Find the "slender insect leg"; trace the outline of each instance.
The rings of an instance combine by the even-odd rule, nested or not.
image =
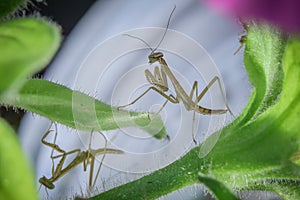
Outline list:
[[[240,46],[234,53],[235,56],[241,49],[244,45],[247,39],[247,35],[242,35],[239,41],[240,42]]]
[[[67,166],[64,170],[63,167],[64,163],[67,156],[73,154],[73,153],[77,153],[77,154],[76,158],[77,157],[81,150],[79,149],[75,149],[68,152],[65,152],[59,155],[53,156],[52,159],[56,159],[60,157],[61,157],[61,158],[58,164],[57,165],[55,170],[54,173],[53,173],[51,178],[49,178],[49,181],[52,182],[56,181],[57,179],[63,175],[62,172],[62,171],[67,169],[68,168]],[[69,170],[71,169],[70,167]]]
[[[80,149],[77,149],[67,152],[62,149],[56,144],[57,134],[57,126],[55,123],[55,131],[54,142],[52,143],[45,141],[45,139],[47,136],[51,131],[51,130],[46,133],[42,139],[42,143],[52,148],[51,157],[50,155],[52,162],[52,177],[48,179],[51,182],[55,180],[59,177],[61,176],[61,172],[63,167],[64,161],[65,163],[66,156],[78,152],[76,153],[80,152]],[[60,160],[56,166],[56,168],[54,168],[54,160],[58,158],[60,158]],[[61,154],[53,156],[54,150],[58,151]]]
[[[203,90],[198,97],[197,96],[196,102],[199,102],[206,93],[211,86],[217,81],[218,83],[219,88],[223,99],[223,101],[226,107],[230,114],[234,117],[234,116],[230,108],[229,107],[225,97],[225,95],[222,88],[219,77],[217,76],[215,76],[208,84]],[[212,114],[222,114],[224,110],[213,110],[212,108]]]
[[[89,144],[87,152],[88,152],[87,155],[86,160],[88,166],[89,163],[89,159],[91,155],[92,158],[93,154],[92,156],[90,152],[91,152],[91,144],[92,140],[93,130],[91,130],[89,141]],[[84,166],[84,171],[86,171],[87,166]]]
[[[67,169],[69,168],[67,166],[64,170],[63,167],[64,163],[67,156],[67,155],[71,154],[75,152],[78,152],[79,154],[80,150],[78,149],[77,149],[66,153],[65,152],[59,155],[51,157],[53,158],[51,159],[55,159],[61,157],[61,158],[56,167],[50,178],[47,178],[44,176],[39,179],[39,182],[45,186],[46,187],[50,189],[54,189],[55,185],[54,187],[53,181],[54,183],[59,177],[63,176],[66,171],[72,169],[71,168]],[[78,157],[78,154],[77,155]]]
[[[158,115],[170,100],[172,103],[178,103],[179,102],[178,99],[171,94],[170,94],[166,100],[158,111],[157,113]]]
[[[195,109],[193,109],[193,115],[192,130],[192,135],[194,143],[197,144],[197,142],[195,138],[196,134],[195,133]],[[198,96],[198,82],[196,81],[194,81],[194,85],[193,83],[192,89],[190,93],[190,99],[193,99],[193,95],[195,90],[196,90],[196,99]],[[197,99],[196,100],[195,104],[197,105],[198,104]]]
[[[135,103],[143,96],[148,92],[151,90],[154,90],[155,91],[164,97],[168,100],[173,103],[179,103],[178,99],[176,98],[172,95],[168,95],[166,94],[162,91],[153,86],[150,87],[138,97],[130,103],[122,106],[119,106],[118,109],[121,108],[129,106],[134,104]]]
[[[157,88],[152,86],[152,87],[149,88],[155,91],[161,95],[165,98],[166,98],[166,100],[162,106],[157,113],[158,115],[160,111],[161,112],[162,109],[164,108],[168,101],[169,101],[175,104],[179,103],[179,102],[178,98],[173,96],[172,94],[168,95],[166,94],[162,91]],[[150,115],[149,117],[149,112],[148,114],[148,117],[151,121]]]
[[[69,155],[77,152],[77,153],[81,151],[80,149],[76,149],[72,150],[68,152],[63,151],[65,152],[64,153],[51,157],[54,159],[56,159],[62,157],[66,155]]]
[[[49,194],[47,188],[45,186],[45,190],[46,192],[48,198],[49,196]]]
[[[244,44],[240,44],[239,48],[235,51],[233,55],[235,55],[242,49],[243,45]]]
[[[44,145],[51,147],[52,147],[52,143],[47,142],[45,139],[49,134],[49,133],[53,131],[54,130],[50,130],[46,131],[46,132],[42,138],[41,141]]]
[[[60,176],[62,168],[63,168],[63,165],[65,161],[67,155],[68,154],[64,153],[56,156],[51,157],[52,160],[55,161],[53,160],[59,157],[61,157],[61,158],[58,163],[54,171],[53,173],[52,171],[52,177],[50,178],[49,179],[50,182],[53,182]]]
[[[50,155],[52,162],[52,175],[54,172],[54,159],[51,157],[53,157],[54,149],[56,148],[52,148],[51,154]],[[57,125],[58,124],[54,123],[55,129],[55,134],[53,144],[55,145],[56,144],[57,134]]]
[[[54,144],[56,143],[57,135],[57,125],[55,124],[54,123],[55,127],[55,134],[53,143],[48,142],[45,140],[46,138],[53,130],[48,130],[44,135],[41,140],[42,143],[47,146],[51,148],[52,149],[50,157],[52,161],[52,175],[54,172],[54,161],[53,156],[54,150],[55,150],[61,153],[65,153],[65,151],[61,149],[58,145]],[[51,128],[52,124],[52,122],[50,126]]]
[[[91,186],[91,177],[93,173],[94,161],[94,156],[91,152],[92,148],[91,150],[91,142],[92,140],[93,128],[90,133],[88,149],[87,149],[85,158],[82,159],[84,173],[87,169],[87,167],[89,163],[91,163],[90,170],[89,186]],[[78,153],[78,154],[75,159],[76,159],[81,151],[80,149]],[[91,158],[91,162],[90,160]]]
[[[92,155],[91,152],[91,145],[92,141],[93,129],[90,134],[89,146],[88,150],[87,159],[86,157],[86,162],[83,162],[84,166],[84,171],[86,171],[87,166],[89,163],[90,161],[90,170],[89,181],[89,185],[91,188],[92,184],[92,180],[94,168],[94,163],[95,155]],[[91,158],[91,162],[90,160]]]
[[[94,181],[92,185],[94,187],[98,177],[100,173],[101,168],[105,157],[106,155],[106,151],[108,143],[107,139],[103,133],[99,131],[100,135],[101,134],[105,141],[105,145],[104,148],[105,150],[101,159],[99,166],[97,170],[96,177],[95,175]],[[90,181],[91,183],[91,180]]]
[[[55,134],[53,143],[48,142],[47,143],[46,138],[53,130],[50,130],[51,125],[52,127],[53,122],[52,122],[49,127],[49,128],[42,138],[41,141],[43,144],[51,148],[52,149],[50,157],[52,162],[52,177],[48,179],[44,176],[43,177],[39,179],[39,182],[45,186],[45,189],[48,194],[46,187],[52,189],[54,188],[54,186],[51,180],[54,177],[58,170],[57,171],[57,167],[56,170],[54,166],[54,161],[53,154],[54,150],[56,150],[60,152],[60,153],[64,153],[64,151],[58,147],[55,143],[56,143],[57,135],[57,127],[55,123]],[[59,163],[62,162],[64,162],[64,157],[58,164],[59,167]],[[64,163],[60,164],[62,165]]]
[[[117,109],[120,110],[118,109],[122,108],[132,105],[136,102],[143,96],[152,89],[150,88],[152,87],[149,88],[143,93],[138,97],[130,103],[122,106],[118,106]]]
[[[169,100],[167,99],[163,104],[159,110],[158,110],[157,114],[159,114],[166,105],[167,104]]]

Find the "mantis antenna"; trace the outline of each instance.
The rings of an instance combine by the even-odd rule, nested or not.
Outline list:
[[[168,29],[170,24],[171,18],[176,8],[176,5],[174,5],[174,7],[170,14],[169,18],[168,19],[167,25],[165,29],[164,33],[160,41],[155,49],[152,49],[150,45],[144,40],[143,39],[136,36],[134,36],[127,34],[122,34],[125,35],[132,38],[139,40],[145,44],[151,51],[151,54],[156,51],[158,47],[159,47],[163,40],[166,35]]]
[[[157,50],[158,46],[159,47],[163,40],[166,34],[169,27],[170,21],[173,14],[176,8],[176,6],[175,4],[173,9],[174,10],[172,10],[168,20],[166,28],[161,40],[160,41],[155,49],[153,49],[151,53],[152,53]]]

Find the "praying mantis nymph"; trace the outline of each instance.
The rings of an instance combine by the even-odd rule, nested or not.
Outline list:
[[[247,38],[247,35],[243,35],[240,37],[239,44],[240,42],[240,46],[234,53],[235,56],[242,48],[246,42]]]
[[[102,135],[105,140],[105,148],[91,149],[92,130],[91,132],[88,151],[81,151],[80,149],[76,149],[66,152],[55,143],[57,134],[57,127],[55,131],[55,136],[54,143],[47,142],[45,139],[53,130],[48,130],[44,135],[41,140],[43,144],[52,148],[51,158],[52,160],[52,175],[49,179],[43,176],[38,181],[48,189],[54,189],[55,187],[54,182],[56,181],[67,173],[81,163],[83,163],[83,170],[86,171],[88,164],[90,164],[89,185],[91,187],[95,185],[98,176],[102,165],[102,163],[106,154],[121,154],[124,152],[120,150],[107,148],[107,140],[101,132],[97,132]],[[99,165],[96,175],[93,183],[93,177],[95,157],[101,154],[103,154],[102,158]],[[75,158],[65,166],[64,166],[66,159],[68,155],[74,154],[75,152],[76,154]],[[54,164],[54,160],[60,158],[60,159],[55,168]],[[53,151],[56,151],[60,154],[53,156],[53,155]]]
[[[190,110],[194,111],[193,120],[195,117],[195,112],[206,115],[217,114],[223,114],[228,111],[232,116],[234,116],[228,105],[221,85],[220,78],[217,76],[214,77],[202,91],[198,96],[198,82],[194,81],[191,91],[188,95],[174,75],[163,57],[164,56],[162,52],[156,52],[157,49],[166,35],[169,25],[171,17],[176,7],[175,6],[170,15],[168,21],[164,34],[158,45],[155,49],[152,49],[148,43],[142,39],[138,37],[126,34],[125,35],[135,39],[137,39],[144,43],[151,51],[150,55],[148,56],[149,64],[153,64],[157,62],[161,65],[159,66],[161,67],[155,66],[153,74],[147,68],[145,71],[145,75],[146,79],[152,86],[150,87],[138,97],[130,103],[125,105],[119,106],[118,109],[126,107],[132,105],[148,92],[152,90],[158,93],[166,99],[162,106],[159,110],[158,113],[162,110],[169,101],[175,104],[182,102],[186,110],[190,111]],[[198,104],[202,98],[207,92],[209,89],[215,82],[217,82],[222,95],[223,100],[226,107],[226,109],[211,109],[203,107]],[[168,77],[175,90],[176,95],[166,94],[169,90],[168,81]],[[196,144],[195,135],[193,131],[193,139]],[[193,101],[194,93],[196,94],[196,98]],[[194,127],[192,130],[194,131]]]
[[[238,49],[234,52],[234,55],[236,55],[242,48],[245,44],[247,40],[247,36],[246,31],[247,33],[248,26],[247,22],[242,19],[243,18],[238,18],[237,20],[239,24],[243,27],[244,31],[240,34],[243,34],[245,35],[241,35],[240,39],[239,40],[240,45]]]

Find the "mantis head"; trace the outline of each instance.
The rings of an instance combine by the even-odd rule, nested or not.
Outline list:
[[[44,176],[40,178],[39,181],[40,183],[49,189],[51,189],[51,190],[55,188],[55,185],[48,179]]]
[[[148,57],[150,65],[151,64],[157,61],[158,61],[163,57],[163,53],[159,52],[151,52],[151,53]]]

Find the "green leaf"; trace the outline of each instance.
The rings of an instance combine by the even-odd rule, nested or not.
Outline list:
[[[300,194],[300,181],[299,179],[295,180],[291,179],[270,179],[266,180],[263,180],[265,181],[261,184],[265,186],[266,190],[272,191],[278,194],[282,199],[293,200],[299,200]]]
[[[299,188],[300,180],[300,167],[294,164],[290,163],[288,163],[280,168],[273,170],[268,171],[255,175],[255,178],[249,182],[248,183],[248,188],[246,189],[261,190],[265,190],[272,191],[276,193],[283,199],[294,200],[292,199],[298,200],[300,196],[300,186]]]
[[[60,36],[60,31],[57,26],[42,19],[25,18],[1,22],[0,25],[0,68],[0,99],[9,98],[17,93],[18,89],[23,85],[27,77],[29,77],[47,65],[58,48],[61,39]]]
[[[290,162],[293,156],[300,148],[300,135],[297,130],[299,125],[300,111],[300,92],[299,88],[300,78],[300,58],[299,54],[300,46],[300,42],[293,39],[288,42],[281,62],[283,67],[284,75],[283,81],[273,81],[271,87],[276,88],[276,84],[282,84],[282,90],[279,97],[274,89],[276,98],[267,96],[273,95],[271,90],[263,99],[274,99],[274,103],[270,103],[267,107],[253,105],[255,101],[250,101],[250,105],[246,109],[253,109],[261,108],[266,109],[260,115],[248,122],[234,124],[224,129],[222,133],[221,138],[210,155],[213,160],[214,176],[223,181],[227,182],[236,189],[242,189],[247,188],[247,184],[252,181],[259,179],[263,180],[275,178],[300,180],[300,168],[293,168],[293,176],[289,176],[283,171],[278,171],[278,169]],[[255,73],[247,68],[249,76],[261,78],[259,73]],[[267,75],[272,75],[279,71],[275,66]],[[249,31],[251,37],[251,30],[255,32],[258,27],[253,27]],[[264,189],[264,185],[262,184],[255,189]],[[265,61],[268,62],[268,53],[265,57]],[[263,100],[261,105],[268,105]],[[269,54],[269,57],[277,56],[273,54]],[[261,51],[256,54],[262,54],[265,52]],[[254,62],[245,62],[246,65]],[[266,31],[260,35],[268,34]],[[258,57],[253,53],[253,58]],[[273,44],[276,46],[276,39]]]
[[[283,60],[283,69],[285,73],[282,90],[280,97],[280,101],[275,105],[271,106],[255,120],[250,123],[248,121],[247,125],[240,124],[236,127],[229,127],[225,132],[231,132],[223,135],[224,141],[221,134],[221,139],[218,146],[214,150],[220,152],[223,159],[228,160],[229,159],[233,160],[240,165],[243,163],[256,162],[256,169],[259,165],[263,166],[274,165],[278,165],[289,160],[295,152],[299,150],[300,146],[300,135],[297,130],[300,116],[300,92],[299,88],[300,78],[300,45],[299,41],[291,40],[286,48]],[[223,158],[225,152],[229,157]],[[257,76],[260,74],[253,74],[252,76]],[[278,81],[279,85],[282,81]],[[277,94],[275,98],[279,98]],[[273,81],[275,85],[277,82]],[[273,53],[270,57],[274,56]]]
[[[17,140],[16,135],[12,129],[4,120],[0,118],[0,199],[15,200],[24,199],[28,199],[32,200],[34,199],[38,199],[35,185],[32,171],[30,169],[23,155],[19,144]]]
[[[1,0],[0,3],[0,18],[4,17],[10,13],[15,11],[17,8],[19,6],[24,3],[24,0]]]
[[[166,136],[166,132],[162,121],[159,114],[147,113],[130,112],[123,110],[118,110],[85,94],[70,89],[64,86],[46,80],[36,79],[26,81],[17,98],[13,98],[6,102],[7,104],[19,107],[48,118],[52,120],[76,129],[88,131],[95,130],[93,131],[109,130],[116,129],[121,127],[134,126],[140,127],[155,137],[159,139]]]
[[[211,190],[216,198],[216,199],[221,200],[236,200],[240,198],[237,198],[235,194],[226,186],[222,183],[217,180],[205,175],[201,173],[199,173],[199,181],[201,182],[207,187]]]
[[[278,97],[282,89],[283,77],[283,70],[281,66],[282,62],[282,58],[284,51],[286,40],[282,38],[282,35],[275,29],[267,25],[259,25],[252,23],[249,28],[248,33],[248,39],[246,43],[244,58],[245,65],[248,75],[250,81],[254,88],[249,102],[247,107],[242,115],[244,118],[241,123],[245,123],[249,121],[253,120],[266,110],[277,102],[279,98]]]

